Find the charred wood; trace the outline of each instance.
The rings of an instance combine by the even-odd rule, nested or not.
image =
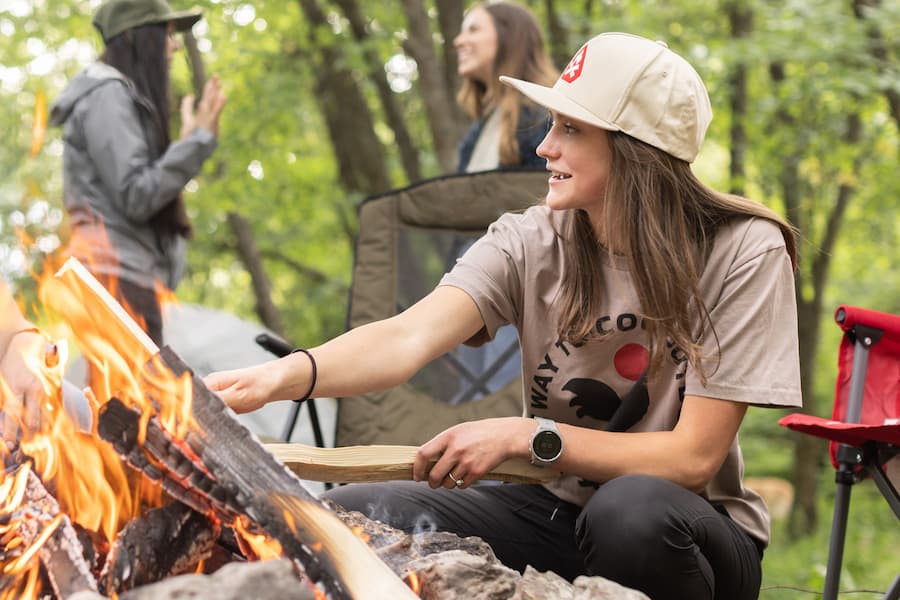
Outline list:
[[[11,512],[0,515],[0,522],[3,526],[1,558],[5,564],[8,559],[23,555],[36,544],[40,544],[39,557],[46,576],[57,597],[63,599],[83,591],[97,591],[96,583],[82,552],[82,546],[68,516],[61,513],[57,501],[50,495],[37,475],[31,470],[30,465],[22,465],[19,469],[27,469],[27,478],[21,504]],[[0,578],[0,589],[6,587],[7,582]],[[12,538],[19,538],[19,543],[13,542]]]
[[[214,513],[223,521],[230,522],[242,511],[237,504],[238,511],[233,510],[226,501],[238,495],[231,492],[233,486],[218,485],[201,461],[187,453],[184,443],[176,441],[159,424],[157,418],[151,418],[147,424],[144,446],[138,444],[140,421],[140,412],[127,407],[116,398],[111,398],[101,409],[98,418],[98,432],[101,438],[109,442],[130,466],[142,472],[152,480],[160,482],[164,490],[173,497],[200,513]]]
[[[200,561],[209,557],[219,535],[219,525],[216,521],[179,502],[172,502],[166,506],[152,510],[132,520],[119,534],[112,548],[101,576],[101,582],[108,595],[116,594],[172,576],[191,571]]]

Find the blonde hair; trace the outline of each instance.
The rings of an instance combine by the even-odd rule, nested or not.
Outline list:
[[[688,163],[621,132],[609,132],[612,161],[605,194],[602,239],[625,255],[645,320],[650,344],[650,362],[648,376],[652,378],[674,346],[682,351],[706,383],[701,354],[703,340],[696,339],[698,323],[712,326],[707,308],[702,298],[699,282],[718,230],[736,217],[755,216],[774,222],[781,230],[792,265],[796,268],[796,231],[768,207],[739,196],[720,193],[706,186],[695,177]],[[599,246],[595,230],[586,212],[579,210],[565,213],[560,234],[564,239],[565,270],[560,293],[561,312],[558,328],[561,339],[580,343],[597,334],[591,330],[600,311],[601,268],[602,252],[609,252]]]
[[[492,19],[497,34],[497,50],[492,75],[486,83],[465,77],[457,97],[458,102],[471,119],[480,119],[488,108],[501,111],[501,131],[499,152],[500,162],[506,165],[516,165],[520,163],[519,150],[516,134],[522,105],[530,102],[513,89],[500,83],[498,77],[505,75],[549,86],[556,82],[557,72],[545,50],[543,34],[533,13],[525,7],[506,2],[491,2],[474,5],[470,11],[480,7],[486,10]]]

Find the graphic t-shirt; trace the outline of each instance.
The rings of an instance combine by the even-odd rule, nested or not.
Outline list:
[[[564,264],[561,214],[539,205],[521,214],[504,214],[439,283],[459,288],[474,298],[486,327],[468,343],[477,345],[492,338],[498,327],[512,322],[519,331],[523,365],[523,414],[593,429],[630,432],[667,431],[675,428],[685,393],[755,405],[784,407],[801,405],[796,309],[792,268],[779,227],[761,218],[740,218],[721,228],[699,283],[714,329],[703,331],[706,385],[678,348],[672,347],[662,372],[649,383],[644,375],[649,361],[649,344],[639,303],[624,258],[603,254],[602,310],[596,317],[595,329],[606,335],[578,346],[560,340],[556,332],[559,317],[558,296]],[[724,463],[702,494],[712,502],[723,506],[739,525],[765,544],[769,537],[769,515],[761,497],[742,485],[743,460],[736,435]],[[571,475],[565,475],[546,486],[561,499],[583,506],[599,485]]]

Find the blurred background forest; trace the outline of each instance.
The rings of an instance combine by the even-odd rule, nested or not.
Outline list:
[[[173,107],[213,72],[221,75],[229,100],[223,116],[219,149],[185,194],[195,229],[187,277],[178,290],[179,300],[225,309],[268,326],[298,345],[312,345],[343,331],[356,225],[356,206],[365,197],[454,170],[456,147],[468,122],[454,102],[458,81],[452,43],[468,4],[459,0],[408,0],[377,3],[359,0],[210,0],[187,3],[172,0],[173,8],[201,7],[205,13],[173,67]],[[801,265],[797,274],[805,409],[812,414],[830,414],[839,333],[832,320],[833,309],[842,302],[900,314],[900,177],[900,3],[881,0],[570,0],[522,1],[539,15],[558,69],[589,36],[604,31],[626,31],[665,41],[694,64],[710,88],[715,117],[695,170],[706,183],[760,200],[786,215],[801,232]],[[6,141],[0,148],[0,268],[29,307],[34,297],[33,271],[67,240],[67,228],[61,205],[61,131],[46,128],[46,111],[67,80],[97,56],[101,43],[89,21],[100,0],[0,0],[0,127]],[[742,434],[749,474],[784,477],[794,484],[797,498],[788,518],[776,524],[775,541],[767,554],[763,598],[806,597],[800,589],[821,589],[830,523],[831,476],[824,444],[790,435],[775,424],[782,411],[751,410]],[[896,572],[897,526],[886,506],[879,506],[868,483],[857,487],[863,523],[851,529],[842,588],[885,590]]]

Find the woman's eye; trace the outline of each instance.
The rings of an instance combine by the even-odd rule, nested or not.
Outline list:
[[[565,134],[571,134],[577,132],[577,129],[571,123],[565,122],[560,122],[552,119],[551,124],[551,128],[561,128]]]

